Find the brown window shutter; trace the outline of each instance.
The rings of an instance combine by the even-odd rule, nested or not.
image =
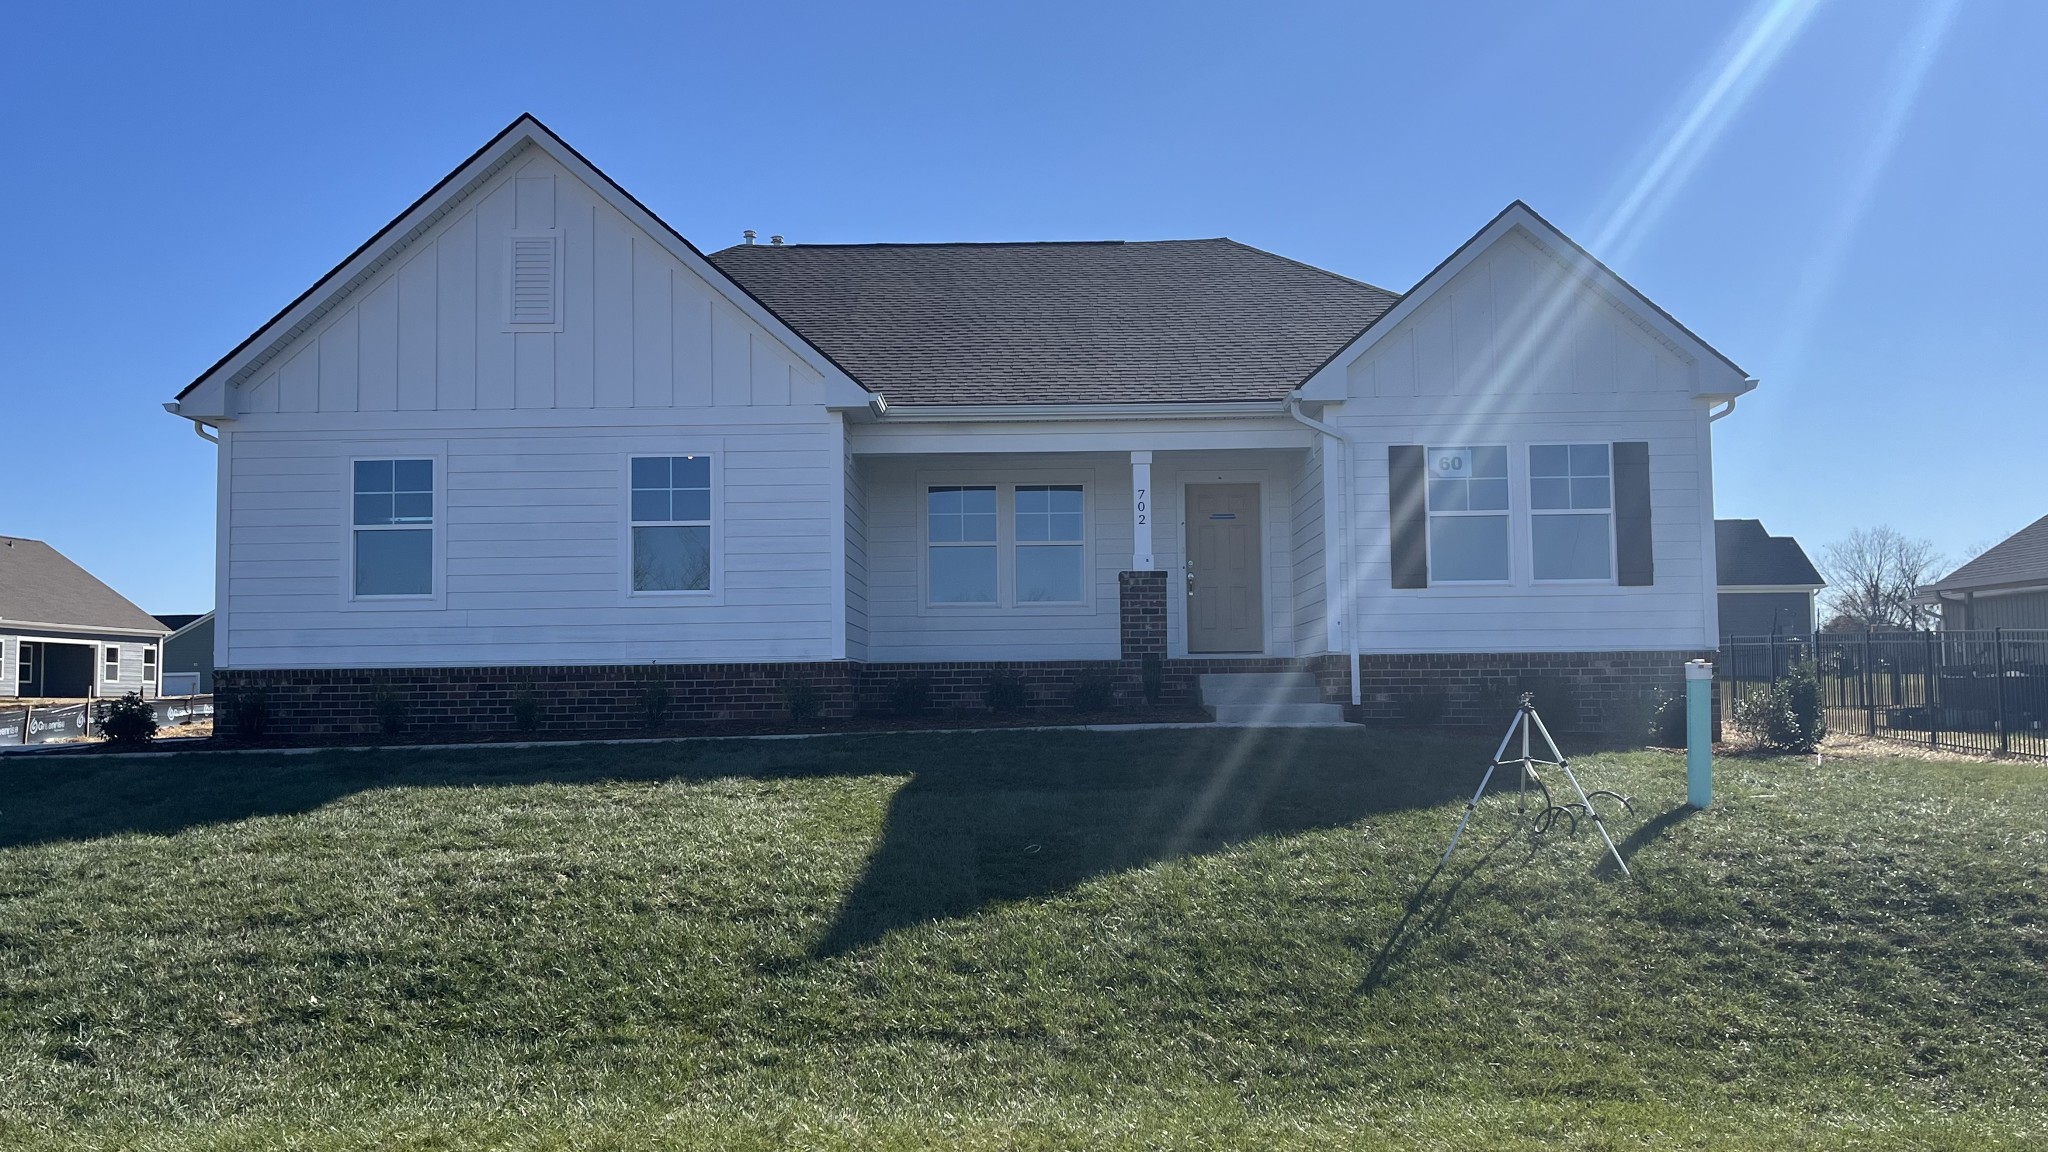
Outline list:
[[[1645,442],[1616,442],[1613,446],[1613,469],[1616,530],[1618,584],[1624,586],[1648,586],[1654,584],[1649,458],[1649,445]]]
[[[1424,588],[1428,586],[1427,540],[1427,519],[1425,493],[1426,458],[1424,445],[1389,445],[1388,450],[1390,497],[1391,570],[1392,586],[1396,588]]]

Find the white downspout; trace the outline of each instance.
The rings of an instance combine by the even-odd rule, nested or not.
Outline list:
[[[1340,587],[1326,595],[1326,601],[1335,600],[1341,605],[1340,625],[1343,629],[1349,652],[1349,677],[1351,704],[1362,704],[1360,676],[1360,650],[1358,633],[1354,624],[1354,590],[1347,574],[1351,559],[1352,502],[1355,480],[1351,465],[1352,442],[1349,436],[1333,426],[1308,416],[1303,409],[1298,395],[1290,395],[1287,401],[1287,411],[1292,418],[1333,441],[1339,452],[1340,472],[1344,479],[1342,515],[1338,519],[1339,534],[1337,576]]]

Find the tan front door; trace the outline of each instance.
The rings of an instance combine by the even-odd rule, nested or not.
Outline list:
[[[1187,569],[1185,576],[1189,653],[1259,653],[1263,651],[1262,570],[1260,491],[1258,484],[1205,484],[1187,486]]]

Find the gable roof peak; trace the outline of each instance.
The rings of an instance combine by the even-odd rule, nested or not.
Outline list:
[[[775,311],[708,260],[702,251],[532,114],[524,111],[356,249],[178,393],[180,403],[208,383],[240,384],[264,361],[308,329],[437,222],[441,216],[482,186],[528,147],[538,147],[665,247],[669,252],[776,337],[823,376],[857,393],[869,391],[825,352],[789,326]],[[206,420],[205,414],[179,412],[188,418]]]

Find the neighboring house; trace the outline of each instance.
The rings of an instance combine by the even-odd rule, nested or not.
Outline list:
[[[166,696],[211,693],[213,689],[214,613],[202,614],[158,614],[156,619],[172,630],[163,642],[163,686]]]
[[[1810,635],[1815,627],[1817,593],[1827,585],[1794,537],[1771,536],[1757,519],[1722,519],[1715,521],[1720,634],[1725,637],[1789,636]]]
[[[992,668],[1015,667],[1046,700],[1083,667],[1112,668],[1134,692],[1147,657],[1159,658],[1167,699],[1187,701],[1200,672],[1306,671],[1329,697],[1391,719],[1410,695],[1453,692],[1451,719],[1469,719],[1479,683],[1541,671],[1582,677],[1589,700],[1679,678],[1681,663],[1718,643],[1710,424],[1756,383],[1520,202],[1509,206],[1408,292],[1397,294],[1224,239],[1128,243],[742,245],[706,256],[535,120],[522,117],[166,405],[220,444],[216,674],[221,691],[263,687],[273,733],[366,726],[372,691],[404,693],[416,724],[499,725],[521,685],[588,723],[630,723],[644,681],[668,683],[683,716],[778,714],[786,680],[810,680],[834,715],[883,699],[902,676],[931,676],[938,704],[978,703]]]
[[[123,695],[134,690],[151,699],[158,693],[159,642],[170,630],[43,541],[0,536],[0,698],[81,698]]]
[[[2044,516],[1924,589],[1941,607],[1941,626],[1946,630],[2048,629],[2048,516]]]

